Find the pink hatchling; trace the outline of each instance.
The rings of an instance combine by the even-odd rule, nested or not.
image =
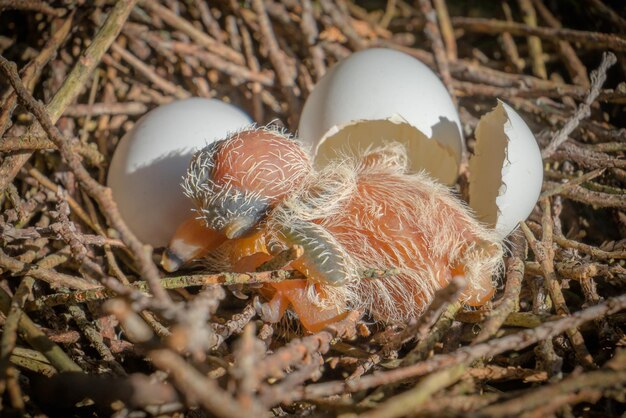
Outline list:
[[[469,282],[462,299],[468,305],[481,305],[490,299],[494,292],[493,277],[502,266],[502,246],[500,238],[473,218],[469,209],[445,187],[423,173],[408,173],[406,154],[403,146],[393,143],[355,155],[347,155],[323,168],[315,169],[306,153],[296,141],[271,128],[244,129],[195,153],[184,182],[185,192],[196,204],[196,216],[179,227],[161,262],[166,270],[173,271],[186,261],[213,254],[234,271],[251,271],[278,251],[293,245],[302,245],[305,255],[289,264],[308,278],[264,285],[260,292],[269,302],[262,308],[266,318],[278,322],[288,309],[295,313],[305,328],[314,332],[344,317],[350,309],[364,309],[378,320],[389,322],[403,321],[419,316],[437,289],[445,287],[454,276],[463,275]],[[384,269],[395,268],[398,274],[380,279],[360,279],[358,272],[371,268]]]

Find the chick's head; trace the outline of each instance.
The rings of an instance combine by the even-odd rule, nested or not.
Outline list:
[[[234,133],[225,139],[211,143],[195,154],[183,182],[184,191],[194,202],[198,213],[208,228],[222,233],[230,239],[243,237],[253,232],[269,210],[293,191],[312,170],[308,155],[296,142],[275,129],[267,128],[253,128]]]

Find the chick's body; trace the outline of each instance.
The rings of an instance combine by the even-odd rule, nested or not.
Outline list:
[[[296,174],[288,176],[244,174],[254,177],[254,198],[267,202],[267,208],[245,236],[225,243],[217,253],[235,270],[250,269],[268,257],[264,253],[297,244],[303,246],[305,253],[302,258],[291,263],[291,267],[302,271],[308,279],[266,285],[262,291],[269,301],[268,315],[275,320],[280,319],[288,307],[295,311],[306,328],[314,331],[340,318],[349,309],[365,309],[377,319],[389,322],[402,321],[419,316],[436,290],[447,285],[454,275],[464,275],[469,283],[463,298],[466,303],[478,305],[488,300],[493,292],[492,277],[501,264],[502,247],[497,237],[474,219],[468,209],[446,188],[422,173],[408,174],[405,149],[400,145],[394,144],[357,155],[349,155],[319,170],[313,169],[306,156],[295,142],[273,131],[274,139],[285,148],[273,154],[297,156],[300,161],[264,157],[264,166],[255,165],[254,170],[277,170]],[[227,164],[216,161],[196,165],[196,167],[219,167],[214,173],[200,172],[191,167],[186,186],[200,213],[206,216],[221,211],[207,205],[225,205],[202,191],[204,178],[211,177],[209,192],[245,188],[245,182],[238,178],[244,173],[236,161],[250,162],[250,155],[241,155]],[[380,279],[361,279],[358,274],[368,268],[397,269],[398,274]],[[243,132],[231,141],[254,141],[253,136]],[[256,148],[238,146],[239,153]],[[207,226],[215,225],[212,219],[206,219]],[[221,148],[228,146],[231,139],[227,139]],[[229,180],[221,185],[219,178]],[[213,152],[211,159],[220,153]]]
[[[310,176],[300,190],[289,197],[271,213],[267,221],[269,235],[274,238],[283,225],[304,220],[316,223],[332,235],[346,258],[350,277],[343,286],[332,286],[322,283],[323,292],[342,306],[365,309],[378,319],[392,322],[417,317],[430,302],[435,291],[447,285],[454,275],[464,275],[469,283],[463,299],[467,304],[478,305],[485,303],[493,293],[492,277],[501,265],[502,247],[496,236],[477,222],[466,207],[446,188],[422,173],[407,174],[404,147],[392,143],[387,147],[357,156],[347,156],[340,162],[333,164]],[[369,268],[384,269],[396,268],[399,274],[379,279],[360,279],[359,272]],[[327,305],[324,300],[315,300],[315,292],[311,291],[308,296],[316,303]]]

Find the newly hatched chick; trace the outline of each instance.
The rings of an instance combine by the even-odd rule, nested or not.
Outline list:
[[[288,308],[295,312],[306,329],[316,331],[340,319],[351,309],[366,309],[375,319],[387,322],[405,321],[420,315],[438,288],[445,287],[454,276],[464,275],[469,283],[462,300],[469,305],[482,305],[493,295],[493,275],[501,266],[502,246],[497,236],[474,219],[466,206],[446,188],[422,173],[408,174],[406,154],[403,146],[394,143],[356,155],[349,155],[319,170],[314,170],[308,156],[294,140],[271,128],[245,130],[208,146],[195,155],[184,182],[185,192],[196,204],[198,217],[179,228],[164,256],[163,265],[168,270],[175,270],[183,261],[201,256],[218,247],[225,253],[233,270],[251,270],[277,251],[292,245],[302,245],[305,254],[290,265],[308,278],[265,285],[261,292],[269,301],[265,308],[265,316],[278,322]],[[360,279],[358,272],[368,268],[397,269],[398,274],[380,279]]]

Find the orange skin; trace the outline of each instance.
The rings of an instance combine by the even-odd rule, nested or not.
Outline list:
[[[322,235],[308,235],[304,239],[319,238],[320,247],[311,246],[314,255],[293,261],[288,267],[304,274],[308,279],[265,284],[259,291],[268,303],[271,319],[281,319],[289,308],[293,310],[306,330],[316,332],[346,316],[349,302],[332,300],[329,308],[323,308],[309,299],[308,293],[315,291],[321,301],[329,300],[328,286],[342,286],[343,281],[330,282],[329,271],[337,271],[337,265],[314,252],[316,248],[336,250],[337,241],[346,253],[367,267],[370,260],[379,260],[405,272],[378,284],[363,280],[354,288],[357,295],[371,301],[372,310],[384,304],[376,286],[385,286],[387,298],[403,319],[417,315],[428,303],[434,289],[446,286],[454,276],[466,276],[465,255],[479,253],[490,244],[463,206],[443,191],[433,195],[438,189],[428,180],[402,175],[391,148],[364,155],[357,169],[356,188],[337,213],[308,222],[335,238],[325,241]],[[175,271],[181,262],[199,257],[220,246],[228,255],[230,264],[235,272],[250,272],[271,258],[266,245],[265,231],[254,232],[265,216],[272,217],[272,211],[314,172],[307,156],[298,144],[273,131],[260,129],[240,132],[196,154],[192,162],[185,186],[189,196],[195,201],[208,226],[200,225],[200,221],[191,221],[183,225],[175,235],[162,263],[166,270]],[[465,304],[480,306],[490,299],[494,291],[489,271],[476,279],[463,297]],[[437,228],[445,224],[447,237],[461,245],[443,244],[433,251]],[[429,219],[420,218],[417,207],[422,207]],[[249,199],[233,200],[243,193],[249,193]],[[452,247],[457,252],[448,259]],[[417,276],[426,270],[425,279]],[[430,290],[423,288],[426,279]],[[288,246],[298,242],[282,242]]]
[[[309,282],[303,278],[275,283],[269,283],[262,286],[259,290],[262,296],[269,301],[269,308],[277,318],[282,318],[288,308],[296,313],[304,328],[311,332],[319,332],[328,325],[336,322],[344,318],[348,312],[343,309],[331,308],[325,309],[313,304],[306,296],[306,288]],[[262,264],[272,258],[265,245],[265,237],[262,232],[258,232],[249,237],[233,240],[228,242],[230,257],[234,272],[249,272],[254,271]],[[306,268],[296,259],[285,269],[293,269],[303,272]],[[323,291],[320,286],[315,286],[318,292]]]
[[[392,207],[384,211],[383,215],[375,220],[377,232],[357,228],[352,220],[359,214],[373,213],[364,206],[368,199],[362,199],[363,195],[374,192],[376,188],[376,182],[369,183],[364,181],[359,186],[360,193],[352,199],[340,216],[328,229],[337,237],[349,253],[357,254],[363,246],[360,242],[341,238],[355,233],[367,238],[367,246],[377,248],[393,258],[394,251],[403,251],[400,244],[417,246],[423,254],[429,254],[419,233],[406,228],[396,228],[398,222],[397,213]],[[270,310],[279,318],[283,317],[287,309],[293,310],[305,328],[312,332],[318,332],[326,326],[344,318],[346,314],[345,308],[324,309],[316,305],[306,297],[306,289],[309,284],[308,280],[291,280],[283,282],[264,285],[259,292],[269,301]],[[251,237],[232,241],[231,260],[237,272],[251,271],[270,258],[264,244],[263,234],[259,232]],[[448,259],[429,259],[428,263],[439,271],[439,285],[444,288],[454,276],[463,276],[465,273],[462,265],[447,269]],[[489,283],[485,292],[480,294],[470,290],[465,296],[469,296],[465,303],[472,306],[480,306],[492,298],[494,287]],[[289,267],[308,275],[308,267],[299,260],[294,260]],[[423,306],[428,303],[427,297],[419,292],[415,292],[414,297],[417,303]],[[412,261],[404,267],[416,269],[421,267],[418,262],[405,253],[404,258]],[[320,286],[316,285],[317,293],[324,292]],[[398,303],[402,299],[397,295]],[[390,243],[395,243],[393,249]],[[398,280],[404,279],[399,275]],[[402,260],[393,259],[398,262]]]
[[[294,311],[305,329],[311,332],[319,332],[328,325],[339,321],[347,316],[345,306],[334,308],[323,308],[315,304],[306,297],[306,289],[309,284],[308,280],[301,279],[265,284],[258,290],[268,302],[270,310],[278,318],[282,318],[288,309]],[[219,235],[202,227],[199,221],[193,220],[182,225],[177,239],[196,244],[199,249],[215,248],[220,245],[226,246],[234,272],[253,272],[262,264],[272,258],[267,249],[263,232],[258,232],[248,237],[224,241]],[[393,212],[386,212],[378,221],[378,234],[368,231],[361,230],[357,232],[367,237],[367,245],[377,248],[392,255],[394,250],[389,245],[390,240],[407,244],[411,242],[427,254],[423,241],[417,232],[406,230],[393,229],[395,222]],[[345,219],[338,220],[339,226],[331,227],[330,231],[339,237],[349,232],[354,232],[355,226],[349,221],[357,213],[368,213],[363,206],[363,200],[354,198],[344,212]],[[444,288],[454,276],[464,275],[464,266],[458,266],[451,269],[446,268],[447,260],[430,260],[431,264],[439,266],[439,285]],[[495,289],[490,285],[487,292],[481,295],[477,294],[465,301],[472,306],[480,306],[490,300]],[[347,251],[355,254],[361,248],[360,243],[341,240]],[[306,275],[309,269],[299,260],[294,260],[287,268],[298,270]],[[423,294],[416,292],[414,297],[421,305],[428,302]],[[372,186],[365,183],[361,186],[365,192]],[[317,293],[323,292],[321,286],[315,284]],[[201,256],[201,249],[194,253],[194,258]],[[406,266],[413,269],[419,267],[416,263]],[[384,234],[386,239],[382,239],[380,234]]]
[[[400,208],[386,205],[376,207],[378,213],[374,216],[371,207],[372,200],[366,196],[374,196],[381,191],[381,174],[373,178],[362,178],[358,187],[358,194],[353,197],[343,211],[326,228],[336,236],[349,254],[359,254],[365,246],[376,248],[380,252],[391,258],[394,266],[416,270],[424,266],[405,249],[411,247],[417,247],[417,251],[426,258],[426,264],[438,272],[438,282],[441,287],[446,287],[454,276],[465,276],[465,265],[458,265],[448,268],[448,257],[436,259],[428,249],[420,232],[403,226],[403,220],[399,218]],[[464,295],[465,303],[471,306],[481,306],[491,299],[495,291],[489,276],[484,282],[485,291],[481,293],[469,288]],[[356,216],[366,217],[360,224],[375,224],[374,228],[360,228],[356,226],[354,220]],[[429,303],[425,295],[417,291],[414,296],[419,305],[425,305]],[[347,238],[351,236],[362,236],[367,238],[366,244]],[[465,232],[464,240],[470,240],[469,232]],[[454,222],[455,216],[452,212],[449,217],[450,221]],[[396,253],[401,253],[402,259],[397,258]],[[405,208],[408,213],[412,208]],[[404,266],[399,265],[404,262]]]

